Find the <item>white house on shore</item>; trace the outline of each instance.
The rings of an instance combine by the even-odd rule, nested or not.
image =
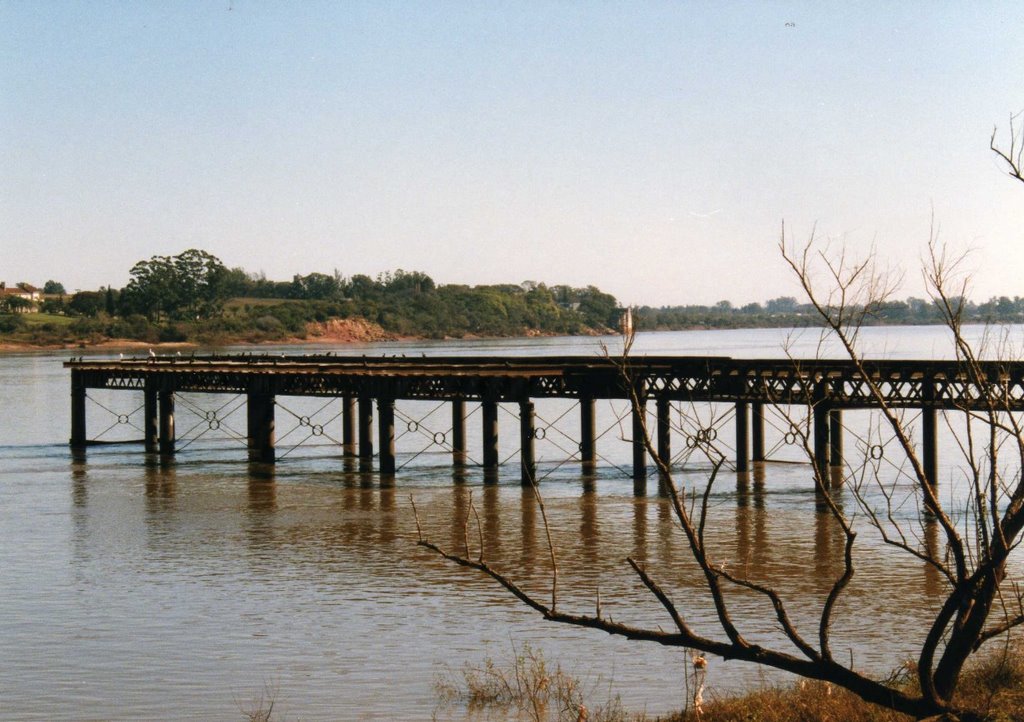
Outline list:
[[[39,303],[42,299],[42,291],[27,283],[19,283],[9,288],[5,282],[0,281],[0,309],[16,312],[28,312],[37,310]],[[9,299],[20,299],[12,304]]]

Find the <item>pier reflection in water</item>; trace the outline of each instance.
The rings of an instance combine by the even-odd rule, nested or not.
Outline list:
[[[15,709],[28,710],[44,686],[55,696],[41,708],[60,718],[62,696],[85,684],[96,698],[75,703],[86,715],[156,716],[180,684],[190,689],[184,708],[189,715],[230,717],[236,699],[272,679],[287,709],[306,717],[417,717],[433,703],[431,681],[439,665],[510,655],[511,643],[531,640],[555,660],[611,678],[630,704],[656,713],[681,703],[682,653],[546,624],[485,578],[454,566],[415,546],[415,523],[408,496],[414,496],[425,534],[453,549],[476,554],[482,537],[486,557],[528,590],[546,599],[550,586],[550,559],[542,520],[533,493],[514,480],[493,483],[440,468],[382,486],[375,476],[325,468],[319,459],[274,466],[208,462],[133,468],[114,452],[103,448],[67,465],[73,580],[40,593],[52,605],[44,626],[35,622],[39,607],[20,612],[26,636],[6,640],[15,650],[4,683]],[[568,475],[550,478],[542,490],[559,565],[560,607],[591,612],[600,589],[604,612],[624,621],[667,626],[663,613],[623,562],[628,555],[644,563],[701,630],[713,629],[713,609],[666,498],[655,493],[636,498],[629,480],[599,474],[586,480]],[[843,535],[806,487],[806,468],[756,465],[748,475],[723,474],[711,498],[707,538],[716,559],[779,588],[798,623],[809,624],[842,565]],[[920,628],[941,586],[930,572],[891,560],[884,549],[872,548],[862,557],[844,609],[837,616],[837,649],[850,649],[860,666],[882,670],[913,648],[906,631]],[[729,593],[737,617],[757,640],[779,639],[763,600],[735,591]],[[710,682],[721,691],[759,680],[759,670],[713,661]],[[682,477],[686,490],[700,489],[707,470],[695,470]],[[44,664],[46,682],[26,682]],[[893,639],[906,639],[906,649],[892,649]],[[54,484],[52,504],[59,502],[61,484]],[[847,491],[833,492],[842,504]]]

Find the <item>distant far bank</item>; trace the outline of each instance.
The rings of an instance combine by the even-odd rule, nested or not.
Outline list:
[[[102,335],[93,333],[83,337],[77,337],[66,330],[50,329],[33,333],[29,339],[10,334],[0,334],[0,353],[19,353],[64,350],[91,350],[134,351],[154,349],[160,353],[214,346],[248,346],[257,347],[267,345],[305,347],[424,340],[437,338],[419,334],[402,334],[386,331],[378,324],[359,318],[335,318],[320,322],[309,322],[301,335],[266,337],[258,334],[242,333],[235,335],[218,334],[213,337],[206,336],[191,340],[162,341]],[[534,338],[567,335],[562,333],[526,329],[520,334],[464,334],[458,337],[442,337],[454,341],[470,341],[485,338]],[[608,328],[600,330],[586,329],[571,335],[597,336],[617,333]]]
[[[196,340],[167,341],[96,335],[79,338],[60,332],[48,339],[45,333],[34,334],[31,340],[18,339],[7,334],[0,334],[0,353],[7,352],[46,351],[68,349],[88,349],[133,350],[146,349],[179,350],[211,345],[249,345],[256,346],[269,344],[282,345],[340,345],[354,343],[368,343],[411,338],[385,332],[380,326],[361,319],[334,319],[324,322],[313,322],[309,324],[305,336],[270,339],[254,339],[244,334],[237,337],[222,336],[213,344]]]
[[[577,329],[571,333],[526,328],[517,333],[466,333],[456,336],[442,336],[410,333],[405,334],[388,331],[379,325],[361,318],[335,318],[324,321],[308,322],[301,333],[286,335],[251,333],[203,335],[183,340],[142,339],[93,333],[78,337],[66,329],[43,331],[38,329],[28,338],[20,338],[16,335],[0,333],[0,355],[65,350],[103,350],[129,352],[154,350],[158,353],[170,353],[202,348],[233,346],[277,346],[308,347],[438,340],[471,342],[483,339],[513,339],[593,336],[618,336],[620,331],[606,327]],[[640,329],[640,333],[667,333],[685,331],[749,331],[776,328],[807,328],[812,326],[806,317],[773,318],[774,323],[753,323],[746,325],[685,324]],[[938,325],[933,323],[876,323],[869,326],[928,327]],[[982,321],[967,325],[985,325]]]
[[[533,281],[477,286],[438,284],[425,273],[399,270],[373,278],[359,273],[349,277],[318,272],[295,276],[289,281],[273,281],[240,268],[227,269],[217,257],[198,249],[189,249],[175,256],[155,256],[132,266],[130,282],[123,289],[105,288],[68,294],[60,281],[48,280],[41,289],[25,281],[9,286],[0,279],[0,351],[106,348],[164,348],[275,344],[346,344],[408,339],[440,340],[601,335],[615,333],[626,310],[613,295],[592,286],[549,285]],[[715,304],[664,307],[634,306],[629,309],[635,331],[670,331],[712,329],[798,328],[821,325],[821,316],[812,305],[785,296],[737,307],[725,299]],[[930,325],[943,322],[944,314],[932,299],[912,298],[874,302],[869,308],[849,307],[867,325]],[[965,323],[1024,323],[1024,297],[1000,297],[978,304],[964,298],[956,299],[959,318]]]

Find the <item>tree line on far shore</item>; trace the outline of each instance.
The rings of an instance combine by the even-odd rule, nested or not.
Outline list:
[[[178,341],[221,343],[236,341],[270,341],[305,337],[309,323],[356,317],[378,325],[388,334],[429,338],[610,333],[618,328],[622,310],[615,297],[593,286],[581,288],[532,282],[474,286],[437,283],[424,272],[398,270],[376,276],[314,272],[279,282],[241,268],[227,268],[215,255],[191,248],[175,256],[156,256],[133,265],[128,284],[122,289],[109,288],[65,294],[62,283],[48,280],[38,310],[47,315],[32,320],[24,300],[11,295],[0,299],[0,332],[9,338],[40,344],[123,338],[149,342]],[[715,304],[633,308],[633,320],[636,330],[661,330],[803,326],[817,323],[814,310],[790,296],[738,306],[724,300]],[[873,312],[873,324],[931,324],[941,322],[942,315],[930,299],[912,298],[887,302]],[[1001,296],[980,304],[961,298],[966,322],[1024,322],[1024,298]]]
[[[150,342],[190,341],[213,344],[239,341],[254,342],[306,337],[309,324],[356,317],[377,325],[387,334],[431,338],[605,333],[617,328],[621,311],[615,298],[592,286],[581,288],[530,282],[496,285],[438,285],[425,273],[399,270],[372,277],[360,273],[346,278],[337,271],[294,276],[291,281],[274,281],[240,268],[228,269],[215,255],[191,248],[175,256],[156,256],[133,265],[128,284],[120,289],[108,288],[46,297],[38,309],[52,318],[35,322],[25,313],[0,315],[0,333],[27,342],[46,343],[124,338]]]
[[[712,306],[690,305],[654,308],[643,306],[633,310],[634,323],[639,330],[698,328],[745,328],[818,325],[817,314],[811,304],[801,304],[794,297],[784,296],[764,302],[735,306],[728,301],[721,301]],[[938,306],[931,300],[911,296],[904,300],[889,300],[877,305],[866,320],[866,325],[930,325],[942,323],[942,315]],[[963,309],[964,323],[1024,323],[1024,297],[998,296],[979,304],[961,296],[954,300]]]

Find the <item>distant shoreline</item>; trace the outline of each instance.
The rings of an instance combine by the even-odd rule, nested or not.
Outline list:
[[[10,353],[43,352],[70,350],[93,351],[97,350],[128,351],[168,350],[172,351],[224,346],[252,347],[271,346],[327,346],[395,341],[402,340],[415,340],[415,337],[396,337],[376,340],[334,340],[318,338],[314,339],[288,339],[265,341],[230,340],[215,344],[205,344],[193,342],[147,342],[128,339],[109,339],[96,343],[80,342],[56,344],[40,344],[0,341],[0,354]]]
[[[113,352],[138,351],[176,351],[224,347],[257,347],[277,346],[301,348],[306,347],[343,346],[360,344],[436,340],[426,336],[389,333],[374,324],[347,319],[340,327],[337,322],[314,326],[309,336],[254,341],[241,338],[228,338],[209,343],[186,341],[149,342],[123,338],[110,338],[95,342],[83,341],[38,344],[0,339],[0,356],[8,354],[43,353],[58,351],[87,351],[108,350]],[[513,339],[546,338],[561,336],[610,336],[619,335],[611,330],[606,333],[565,334],[535,331],[530,333],[501,335],[469,334],[459,337],[447,337],[443,340],[454,342],[487,339]],[[693,325],[682,328],[641,329],[638,333],[665,333],[695,331],[752,331],[770,328],[790,328],[790,326],[770,326],[758,325],[724,328],[712,326]],[[905,324],[870,324],[869,326],[931,327],[943,324],[927,323]],[[963,324],[967,326],[984,326],[984,321]]]
[[[355,338],[327,336],[319,336],[308,338],[292,338],[276,340],[250,341],[242,339],[224,340],[214,344],[191,342],[148,342],[129,339],[106,339],[97,343],[75,342],[56,344],[35,344],[27,342],[15,342],[0,340],[0,354],[43,353],[58,351],[87,351],[108,350],[113,352],[134,351],[147,352],[151,349],[158,353],[162,351],[178,351],[231,346],[256,348],[274,346],[302,348],[307,347],[327,347],[426,340],[428,337],[388,334],[375,338]],[[487,339],[513,339],[548,338],[563,335],[552,333],[533,333],[531,334],[495,336],[471,335],[443,339],[454,343]],[[611,336],[615,333],[602,334],[581,334],[585,336]],[[684,330],[705,330],[701,329],[679,329]]]

